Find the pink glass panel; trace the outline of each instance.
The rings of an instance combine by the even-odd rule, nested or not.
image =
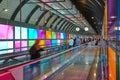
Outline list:
[[[57,39],[60,39],[60,32],[57,32]]]
[[[15,48],[20,48],[20,41],[15,41]]]
[[[21,42],[22,44],[21,43],[22,47],[26,47],[27,45],[27,41],[23,41]]]
[[[0,24],[0,39],[13,39],[13,29],[14,27],[10,25],[8,25]]]

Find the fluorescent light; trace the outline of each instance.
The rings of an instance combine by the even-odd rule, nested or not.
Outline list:
[[[94,17],[90,17],[93,19],[94,19]]]
[[[7,12],[9,10],[7,8],[3,8],[3,11]]]
[[[81,29],[78,27],[76,27],[76,31],[79,31]]]
[[[87,31],[89,30],[88,27],[85,27],[84,30]]]
[[[118,27],[114,27],[114,30],[118,30]]]
[[[114,27],[114,30],[120,30],[120,26],[118,27]]]

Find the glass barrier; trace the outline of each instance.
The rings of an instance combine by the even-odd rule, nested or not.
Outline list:
[[[24,73],[24,80],[32,80],[38,77],[41,79],[39,80],[45,80],[43,79],[47,80],[45,79],[49,80],[53,77],[51,76],[54,76],[60,71],[66,67],[70,64],[72,63],[72,59],[76,56],[78,55],[78,50],[81,50],[85,47],[80,46],[82,47],[76,47],[63,52],[59,53],[56,55],[52,57],[50,57],[46,59],[44,59],[39,62],[32,64],[29,65],[24,67],[23,69]]]
[[[25,63],[30,61],[30,58],[29,51],[24,51],[26,52],[19,53],[15,53],[7,55],[4,55],[0,56],[0,68],[2,69],[8,67],[14,66]],[[64,44],[60,45],[47,47],[44,49],[48,51],[41,54],[41,58],[52,55],[56,54],[60,52],[68,49],[68,44]]]
[[[78,50],[83,50],[84,48],[84,46],[76,46],[78,47],[74,47],[62,52],[46,57],[41,59],[37,59],[27,63],[23,64],[20,65],[12,68],[8,69],[9,73],[10,71],[13,76],[14,76],[15,80],[32,80],[38,77],[40,77],[41,80],[43,80],[49,76],[56,71],[59,71],[59,69],[64,69],[62,68],[66,67],[64,65],[69,65],[72,61],[73,58],[79,54],[81,53],[78,53]],[[65,67],[61,67],[63,66],[64,66]]]

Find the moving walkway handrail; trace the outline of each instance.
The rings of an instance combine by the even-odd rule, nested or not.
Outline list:
[[[36,63],[41,61],[42,60],[52,58],[64,53],[68,51],[72,50],[81,46],[85,45],[86,44],[82,44],[79,46],[77,46],[64,51],[60,52],[59,53],[50,55],[44,56],[40,58],[33,60],[24,62],[20,64],[17,64],[6,67],[2,68],[0,68],[0,71],[5,70],[5,71],[9,69],[14,68],[21,66],[23,67],[28,65]]]
[[[80,46],[82,46],[86,44],[82,44],[82,45],[71,48],[62,52],[60,52],[56,54],[50,55],[40,58],[33,60],[29,62],[29,61],[25,63],[17,65],[16,65],[9,67],[1,69],[0,72],[3,71],[5,71],[3,74],[9,72],[10,72],[10,75],[15,76],[13,77],[15,78],[10,80],[16,80],[14,79],[18,80],[23,80],[25,79],[20,79],[20,77],[22,77],[21,75],[17,76],[19,73],[20,72],[21,74],[21,70],[28,68],[29,66],[33,67],[31,66],[37,63],[41,62],[41,61],[46,59],[47,60],[48,59],[49,61],[49,57],[51,60],[51,58],[55,58],[59,55],[66,54],[67,50],[69,52],[70,51],[71,53],[72,50],[76,52],[76,49],[80,51],[80,49],[84,48]],[[70,57],[71,58],[67,58],[67,61],[72,58]],[[24,72],[22,71],[22,75],[26,72]],[[2,73],[1,72],[0,76],[1,78]],[[66,59],[65,62],[66,64]],[[72,53],[72,55],[73,55],[73,54]],[[26,70],[25,69],[25,71],[26,71]],[[15,73],[14,74],[14,72],[15,72]],[[7,76],[7,75],[6,74],[6,76]]]

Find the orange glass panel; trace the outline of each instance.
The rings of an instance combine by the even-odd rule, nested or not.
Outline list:
[[[106,5],[105,7],[105,11],[104,24],[104,35],[106,40],[108,40],[108,5]]]
[[[44,48],[45,46],[45,40],[40,40],[39,43],[40,48]]]
[[[52,37],[52,36],[51,33],[52,35],[51,31],[46,31],[46,39],[51,39]]]
[[[73,39],[73,35],[71,34],[69,34],[69,40],[72,36]]]
[[[109,80],[116,80],[116,54],[114,50],[112,48],[108,47],[108,70],[109,74],[108,72],[109,76]]]
[[[67,45],[69,43],[69,39],[67,39],[66,41]]]

